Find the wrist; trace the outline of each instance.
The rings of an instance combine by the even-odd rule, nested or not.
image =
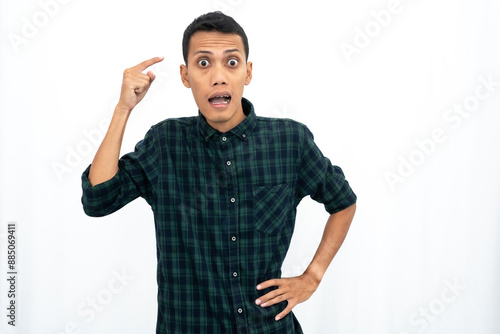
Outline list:
[[[126,124],[131,113],[132,109],[126,106],[119,104],[115,107],[113,114],[112,120],[112,124],[114,120],[114,122],[124,123]]]
[[[319,285],[323,277],[324,273],[324,271],[319,268],[315,266],[311,263],[304,273],[304,275],[309,277],[310,278],[318,285]]]
[[[119,115],[128,117],[133,109],[133,108],[119,102],[115,108],[114,113]]]

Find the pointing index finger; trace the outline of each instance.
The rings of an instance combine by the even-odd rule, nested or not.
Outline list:
[[[153,65],[162,61],[163,61],[164,57],[154,57],[139,64],[133,67],[133,69],[138,71],[141,72]]]

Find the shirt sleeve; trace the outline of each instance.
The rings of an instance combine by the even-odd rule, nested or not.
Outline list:
[[[297,193],[300,199],[308,195],[317,202],[323,203],[327,212],[331,214],[341,211],[356,203],[357,197],[349,185],[341,168],[332,164],[328,158],[324,157],[322,153],[315,143],[313,135],[308,128],[304,126],[305,134],[304,133],[301,161],[299,168],[297,187],[298,185]]]
[[[158,148],[156,136],[154,134],[154,128],[150,128],[144,139],[137,143],[134,151],[123,156],[118,163],[119,168],[117,174],[109,180],[95,186],[92,186],[88,178],[90,167],[89,165],[82,175],[82,187],[83,191],[82,200],[83,208],[85,213],[90,216],[97,217],[108,215],[116,211],[138,197],[142,197],[151,205],[153,205],[153,194],[156,184],[158,168]]]

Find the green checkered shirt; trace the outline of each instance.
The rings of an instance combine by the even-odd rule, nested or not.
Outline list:
[[[313,141],[313,134],[302,124],[292,120],[256,117],[252,103],[243,98],[242,103],[246,118],[228,133],[221,133],[209,126],[200,112],[198,116],[166,120],[151,127],[144,139],[137,144],[134,152],[124,155],[119,161],[119,172],[110,180],[92,187],[88,179],[89,167],[82,175],[83,196],[81,201],[88,216],[103,216],[113,212],[140,196],[150,204],[154,213],[158,265],[157,269],[158,299],[157,333],[259,333],[303,333],[293,312],[277,322],[273,318],[286,307],[286,301],[266,308],[255,305],[255,300],[269,291],[256,291],[257,284],[270,279],[281,277],[281,267],[289,246],[294,228],[297,204],[307,195],[323,204],[330,214],[340,211],[355,203],[356,197],[345,179],[341,169],[324,157]]]

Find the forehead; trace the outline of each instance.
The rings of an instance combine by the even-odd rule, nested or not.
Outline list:
[[[197,51],[213,51],[211,52],[223,51],[231,49],[238,49],[244,56],[244,47],[243,42],[241,36],[235,34],[223,33],[216,31],[210,32],[202,31],[198,31],[192,35],[190,42],[189,55],[190,56],[194,55]]]

